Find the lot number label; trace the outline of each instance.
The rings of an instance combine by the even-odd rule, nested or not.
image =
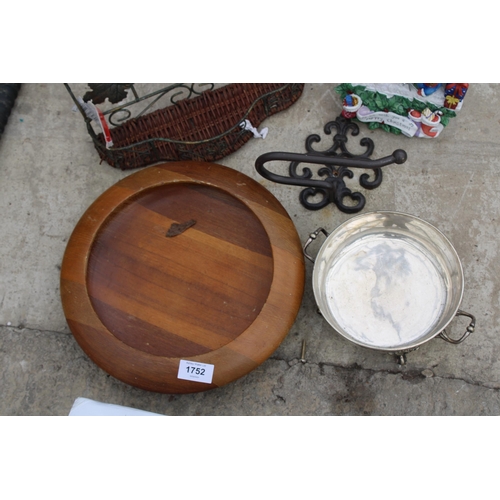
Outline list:
[[[178,375],[179,379],[189,380],[208,384],[212,383],[213,374],[214,370],[214,365],[184,360],[180,360]]]

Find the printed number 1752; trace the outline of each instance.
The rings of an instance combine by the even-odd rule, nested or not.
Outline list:
[[[213,374],[214,370],[214,365],[210,364],[191,361],[185,360],[180,360],[177,378],[181,379],[190,380],[198,382],[207,383],[212,383]]]
[[[192,366],[186,366],[186,370],[188,374],[194,374],[202,376],[205,375],[205,368],[203,368]]]

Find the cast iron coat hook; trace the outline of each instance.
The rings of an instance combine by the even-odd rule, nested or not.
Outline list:
[[[333,202],[342,211],[346,213],[357,213],[365,207],[366,198],[359,192],[353,192],[345,186],[344,177],[352,178],[354,175],[350,168],[370,169],[375,171],[375,181],[369,181],[369,175],[365,173],[360,176],[360,185],[370,190],[381,184],[381,168],[394,163],[401,164],[407,160],[407,153],[400,149],[394,151],[392,155],[375,160],[364,158],[347,158],[339,156],[330,157],[319,154],[303,154],[283,152],[274,152],[266,153],[257,158],[255,165],[256,170],[265,178],[274,182],[290,185],[306,187],[300,194],[300,201],[302,205],[311,210],[318,210]],[[271,161],[290,161],[289,177],[276,174],[271,172],[265,168],[264,164]],[[325,166],[318,171],[318,175],[323,176],[324,180],[312,180],[312,171],[308,167],[303,168],[302,174],[297,173],[297,167],[299,163],[321,164]],[[347,196],[357,203],[353,205],[344,205],[343,200]],[[320,201],[315,203],[309,201],[310,198],[319,194],[322,197]]]
[[[340,115],[334,120],[327,123],[324,127],[324,133],[330,136],[334,130],[333,143],[329,148],[319,151],[314,148],[315,143],[320,143],[321,137],[317,134],[308,135],[305,144],[307,153],[301,154],[278,152],[264,154],[257,159],[255,165],[257,170],[261,175],[269,180],[280,183],[306,187],[299,195],[300,202],[306,208],[312,210],[318,210],[333,202],[342,211],[346,213],[357,213],[365,207],[366,198],[360,193],[351,191],[344,182],[344,177],[353,178],[354,174],[349,168],[362,168],[371,170],[375,177],[370,181],[370,174],[364,173],[359,178],[360,187],[371,190],[380,186],[383,177],[381,167],[394,163],[401,164],[405,162],[407,158],[406,152],[402,150],[396,150],[392,155],[376,160],[369,159],[374,150],[374,144],[371,138],[363,137],[359,144],[367,149],[361,154],[352,154],[347,148],[348,133],[356,137],[359,133],[359,128],[356,123]],[[272,173],[264,167],[265,163],[273,160],[290,161],[289,170],[289,177],[279,175]],[[310,168],[303,168],[301,173],[296,170],[301,162],[325,165],[317,172],[324,180],[313,180]],[[347,196],[355,203],[347,205],[343,201]],[[320,201],[314,202],[309,199],[320,195]]]

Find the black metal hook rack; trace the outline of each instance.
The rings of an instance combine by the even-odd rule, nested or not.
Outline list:
[[[369,158],[375,148],[372,140],[368,138],[361,139],[360,144],[367,149],[361,154],[356,155],[348,151],[346,144],[348,131],[355,137],[360,132],[357,124],[339,115],[335,120],[325,124],[324,130],[326,134],[331,134],[333,129],[338,132],[333,138],[333,144],[329,149],[322,151],[316,151],[312,145],[320,141],[319,135],[313,134],[307,137],[306,142],[307,153],[272,152],[264,154],[257,158],[255,165],[256,170],[265,178],[278,183],[304,187],[299,196],[301,204],[309,210],[319,210],[331,203],[335,204],[343,213],[356,213],[362,210],[367,202],[365,196],[359,192],[354,192],[346,186],[344,178],[354,178],[353,168],[359,168],[373,171],[374,177],[371,181],[369,173],[363,173],[359,179],[360,186],[366,189],[374,189],[380,185],[383,178],[381,168],[394,163],[401,164],[405,162],[407,158],[406,152],[400,149],[394,151],[392,155],[375,160]],[[278,175],[268,170],[264,165],[272,161],[287,161],[291,162],[288,170],[289,176]],[[313,179],[313,174],[310,168],[304,167],[301,173],[297,169],[301,163],[318,164],[324,166],[317,171],[322,180]],[[347,196],[353,201],[354,205],[348,205],[343,202]],[[320,195],[320,201],[314,202],[309,200]]]

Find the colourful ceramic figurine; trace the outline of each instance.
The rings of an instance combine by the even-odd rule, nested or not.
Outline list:
[[[428,107],[422,111],[422,115],[421,128],[425,136],[432,137],[436,137],[441,131],[443,126],[439,126],[441,119],[442,113],[439,111],[432,112]]]
[[[428,96],[432,94],[441,87],[442,83],[416,83],[412,84],[418,89],[418,94],[422,96]]]
[[[442,114],[440,111],[431,112],[430,108],[425,108],[422,112],[412,109],[408,112],[408,117],[418,128],[414,135],[417,137],[434,138],[439,135],[443,128],[442,124],[440,123]]]
[[[355,94],[347,94],[343,100],[343,107],[342,116],[348,119],[355,118],[358,111],[362,105],[362,101],[360,97]]]
[[[445,99],[444,106],[449,109],[456,109],[460,105],[463,100],[468,89],[469,85],[468,83],[448,83],[445,87],[444,94],[445,92]]]
[[[342,96],[342,117],[368,124],[371,130],[380,128],[388,132],[396,134],[402,134],[408,137],[429,138],[437,138],[461,108],[469,84],[457,83],[363,83],[355,84],[345,83],[336,87],[336,91]]]

